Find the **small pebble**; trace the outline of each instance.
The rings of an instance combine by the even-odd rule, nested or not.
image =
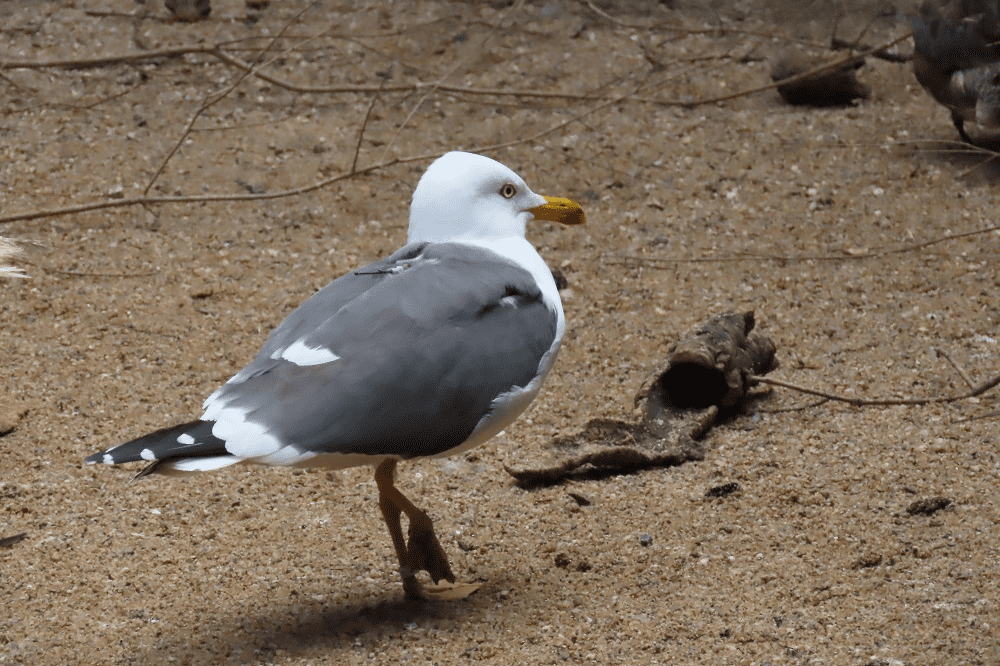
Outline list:
[[[952,501],[950,498],[939,496],[937,497],[930,497],[914,502],[908,506],[906,510],[909,515],[931,515],[951,505]]]
[[[731,482],[720,485],[710,488],[705,494],[705,498],[719,498],[724,497],[739,491],[741,488],[737,482]]]
[[[648,534],[643,533],[639,538],[639,542],[641,546],[646,547],[650,546],[652,543],[652,537]]]

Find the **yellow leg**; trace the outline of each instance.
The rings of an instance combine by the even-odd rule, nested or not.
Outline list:
[[[454,599],[463,598],[477,589],[478,585],[464,585],[438,590],[425,589],[416,578],[417,571],[426,570],[436,584],[442,578],[453,584],[456,578],[451,570],[447,557],[434,532],[432,521],[427,514],[416,507],[394,485],[395,459],[387,459],[376,467],[375,479],[379,492],[379,505],[396,551],[405,592],[408,598],[427,599]],[[409,542],[404,540],[400,519],[401,513],[405,513],[409,521]]]

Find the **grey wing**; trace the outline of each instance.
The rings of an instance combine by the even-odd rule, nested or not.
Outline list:
[[[274,329],[256,357],[228,382],[239,383],[255,375],[269,370],[280,364],[275,360],[297,341],[311,339],[309,334],[315,335],[322,323],[348,304],[376,285],[383,277],[392,275],[401,267],[424,251],[428,243],[416,243],[405,246],[388,257],[355,270],[336,279],[304,302]],[[222,392],[222,388],[205,401],[204,409]]]
[[[425,246],[400,258],[396,255],[337,280],[308,301],[277,329],[257,359],[206,402],[205,420],[237,419],[253,432],[264,431],[282,447],[292,445],[301,452],[412,456],[439,454],[465,441],[499,394],[528,385],[539,372],[539,364],[554,342],[558,320],[528,271],[486,250],[444,243]],[[256,445],[227,437],[226,448],[240,458],[252,455]],[[300,355],[287,353],[301,341]]]

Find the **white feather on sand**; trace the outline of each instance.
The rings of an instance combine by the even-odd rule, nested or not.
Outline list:
[[[0,276],[7,277],[25,278],[29,276],[23,273],[23,269],[17,267],[6,265],[7,261],[17,256],[21,253],[21,249],[11,240],[0,236]]]

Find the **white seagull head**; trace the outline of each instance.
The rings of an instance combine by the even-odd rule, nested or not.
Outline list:
[[[414,192],[410,212],[408,242],[434,242],[515,238],[524,238],[526,223],[533,218],[571,224],[584,223],[584,215],[580,206],[567,199],[541,196],[531,191],[520,176],[503,164],[481,155],[455,151],[446,154],[433,162],[421,178]]]

